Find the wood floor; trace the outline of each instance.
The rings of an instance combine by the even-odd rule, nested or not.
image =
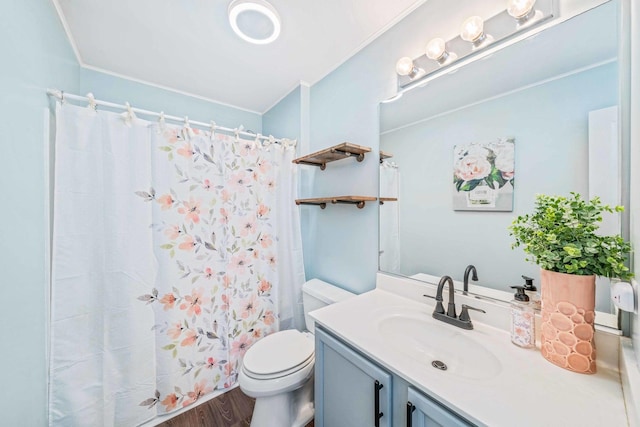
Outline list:
[[[159,425],[159,427],[249,427],[255,402],[255,399],[249,397],[244,394],[238,386],[236,388],[204,403]],[[312,421],[305,427],[314,427],[314,422]],[[275,427],[290,427],[288,426],[272,426]]]

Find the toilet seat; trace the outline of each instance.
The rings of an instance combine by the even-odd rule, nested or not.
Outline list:
[[[242,369],[247,376],[259,380],[266,380],[280,378],[290,375],[303,369],[314,362],[314,345],[313,336],[308,333],[302,333],[297,330],[285,330],[270,335],[256,342],[245,354]]]

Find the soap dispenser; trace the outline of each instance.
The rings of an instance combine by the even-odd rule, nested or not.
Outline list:
[[[525,281],[524,290],[526,294],[529,298],[531,306],[536,310],[541,310],[541,305],[540,294],[537,289],[533,284],[534,279],[524,275],[521,276]]]
[[[517,289],[513,299],[511,302],[511,340],[514,344],[524,348],[531,348],[535,347],[535,313],[533,307],[531,306],[529,298],[525,292],[525,286],[511,286],[512,289]]]

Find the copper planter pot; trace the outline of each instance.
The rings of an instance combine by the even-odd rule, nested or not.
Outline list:
[[[542,269],[541,274],[542,323],[541,330],[541,352],[544,358],[556,365],[571,371],[593,375],[596,371],[596,355],[594,339],[595,299],[595,275],[588,276],[576,275],[554,272]]]

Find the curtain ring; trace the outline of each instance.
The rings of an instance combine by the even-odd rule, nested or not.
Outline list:
[[[215,138],[215,132],[217,128],[216,122],[212,120],[211,123],[210,138],[212,142]]]
[[[89,103],[88,108],[89,108],[94,111],[97,111],[97,105],[94,94],[90,92],[85,96],[87,96]]]
[[[189,138],[192,138],[196,135],[190,126],[188,116],[185,116],[184,127],[184,129]]]

